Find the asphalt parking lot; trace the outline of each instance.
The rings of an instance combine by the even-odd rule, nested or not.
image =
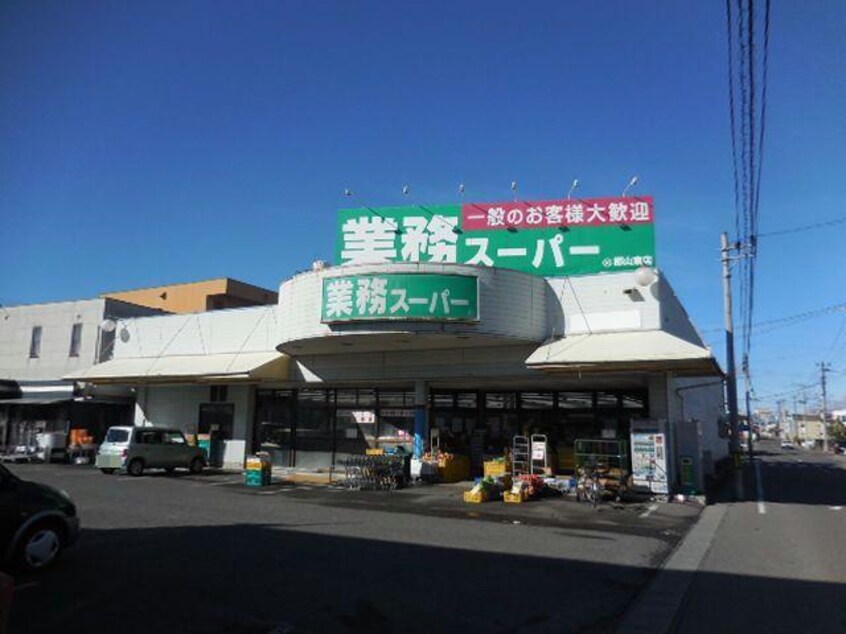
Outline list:
[[[457,631],[516,632],[609,631],[642,586],[698,516],[699,508],[683,504],[603,505],[599,510],[559,497],[519,505],[462,503],[461,494],[467,485],[441,485],[386,492],[351,491],[305,484],[278,483],[263,489],[247,488],[238,474],[106,476],[89,467],[58,465],[13,465],[17,475],[66,489],[77,503],[84,528],[80,540],[51,570],[17,579],[11,632],[80,631],[113,628],[126,632],[154,631],[211,633]]]

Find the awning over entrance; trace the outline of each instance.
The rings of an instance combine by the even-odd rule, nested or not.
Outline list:
[[[218,380],[244,379],[249,380],[271,379],[286,380],[289,375],[289,357],[275,352],[222,353],[205,355],[185,355],[154,357],[117,359],[93,366],[82,372],[64,378],[93,383],[141,383],[184,380],[203,382]]]
[[[49,405],[73,401],[72,397],[66,395],[64,396],[32,396],[0,400],[0,406],[7,405]]]
[[[722,371],[709,349],[678,337],[665,331],[642,331],[614,332],[572,335],[540,347],[525,360],[528,367],[551,373],[596,372],[638,370],[651,370],[672,371],[684,375],[707,376],[722,376]]]

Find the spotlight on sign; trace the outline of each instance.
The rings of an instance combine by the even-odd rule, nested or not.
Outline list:
[[[622,194],[623,198],[628,192],[628,191],[638,183],[638,176],[634,175],[631,179],[628,184],[623,191]]]
[[[578,179],[574,179],[570,188],[567,195],[567,198],[570,199],[574,191],[578,188],[579,184],[579,180]]]

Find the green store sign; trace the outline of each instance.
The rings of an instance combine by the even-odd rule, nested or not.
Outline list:
[[[478,280],[474,275],[408,274],[382,274],[329,277],[323,279],[321,317],[324,323],[355,321],[407,320],[478,321]]]
[[[547,277],[584,275],[632,270],[642,266],[655,267],[654,211],[651,197],[565,201],[498,203],[477,203],[461,205],[347,209],[340,210],[335,261],[344,264],[404,262],[458,263],[514,269]]]

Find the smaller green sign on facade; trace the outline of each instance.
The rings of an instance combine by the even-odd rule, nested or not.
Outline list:
[[[479,319],[478,300],[478,280],[476,276],[412,273],[408,274],[371,274],[324,278],[322,292],[321,318],[324,323],[359,321],[404,320],[475,321]]]

